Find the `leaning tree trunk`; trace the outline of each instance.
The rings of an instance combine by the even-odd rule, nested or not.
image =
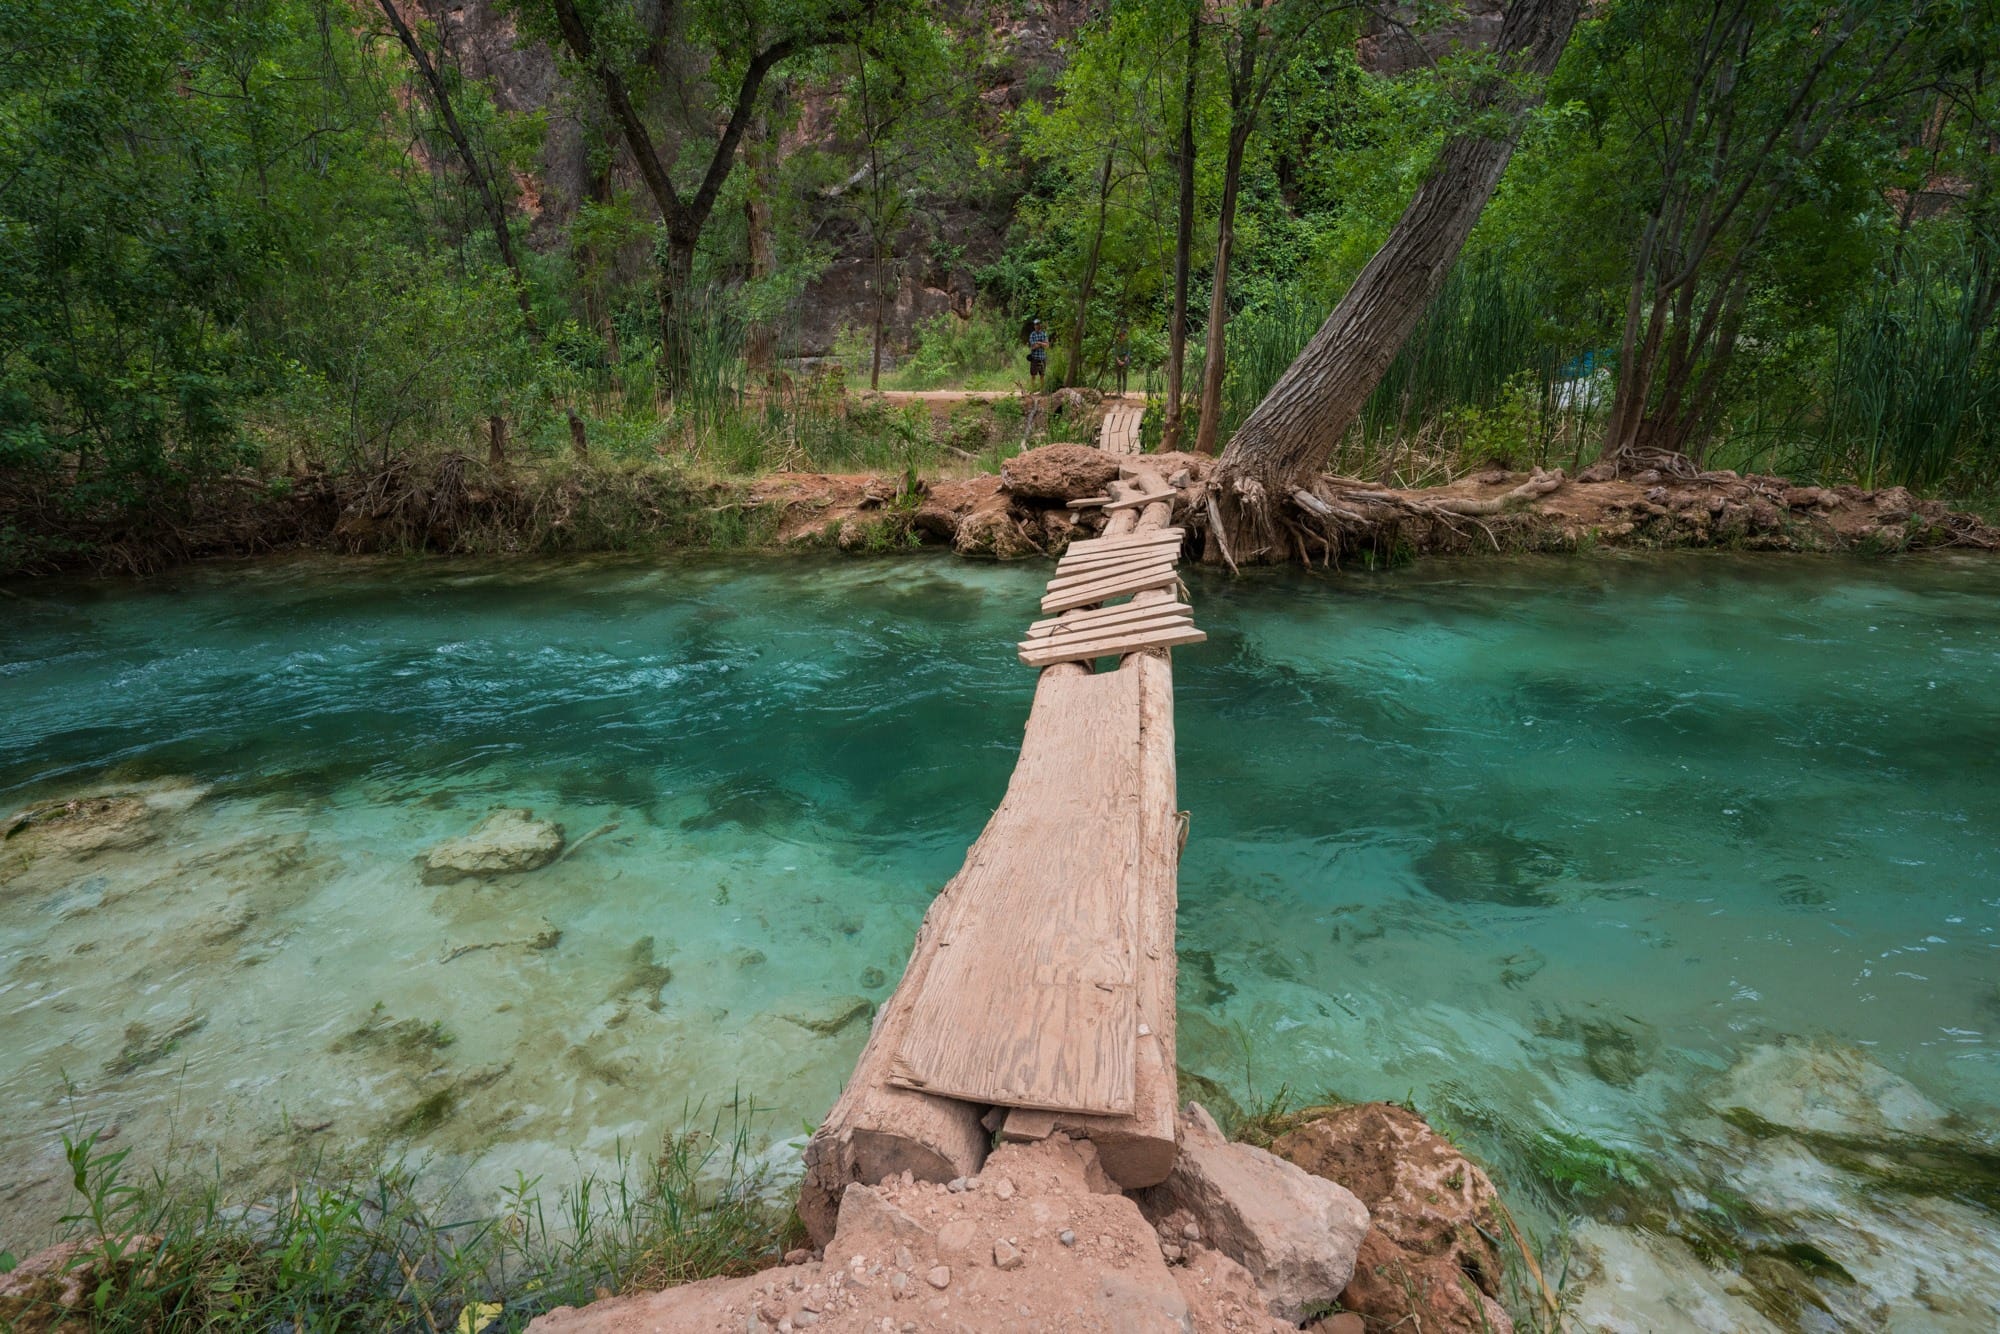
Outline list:
[[[1237,564],[1281,555],[1285,549],[1276,506],[1323,467],[1427,309],[1505,170],[1530,101],[1504,77],[1493,78],[1473,97],[1472,115],[1503,107],[1514,113],[1498,136],[1470,131],[1452,136],[1384,244],[1303,351],[1235,433],[1211,477],[1209,556]],[[1507,9],[1497,46],[1502,76],[1545,76],[1554,68],[1578,16],[1581,0],[1516,0]]]

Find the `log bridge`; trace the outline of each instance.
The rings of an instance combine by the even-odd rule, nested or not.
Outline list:
[[[1069,545],[1017,654],[1040,673],[1016,768],[1000,806],[922,920],[903,979],[877,1015],[852,1077],[807,1146],[799,1212],[816,1246],[830,1240],[847,1184],[911,1173],[918,1180],[947,1181],[977,1173],[995,1139],[1025,1142],[1060,1132],[1093,1142],[1104,1173],[1127,1190],[1162,1182],[1176,1159],[1175,942],[1178,861],[1186,827],[1177,805],[1170,648],[1202,641],[1175,570],[1184,534],[1170,525],[1173,491],[1135,454],[1097,503],[1110,513],[1101,536]],[[1136,446],[1136,423],[1120,419],[1101,445]]]

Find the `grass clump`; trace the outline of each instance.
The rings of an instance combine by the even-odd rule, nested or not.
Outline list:
[[[217,1179],[154,1175],[140,1181],[124,1150],[106,1151],[97,1133],[63,1140],[76,1207],[62,1220],[67,1240],[35,1274],[15,1273],[10,1296],[0,1297],[0,1328],[25,1332],[85,1327],[110,1331],[282,1330],[309,1331],[359,1329],[430,1334],[452,1329],[512,1331],[556,1306],[717,1276],[749,1273],[773,1263],[803,1235],[795,1217],[763,1200],[740,1115],[732,1128],[671,1134],[656,1155],[640,1162],[620,1153],[615,1175],[585,1177],[546,1200],[539,1178],[520,1178],[489,1211],[467,1210],[454,1189],[405,1164],[365,1169],[318,1157],[293,1165],[279,1187],[252,1204],[229,1204]],[[19,1256],[0,1251],[0,1273],[18,1269]]]

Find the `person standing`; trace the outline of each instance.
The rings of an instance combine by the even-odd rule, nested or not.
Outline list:
[[[1130,335],[1129,325],[1120,325],[1113,351],[1113,363],[1115,375],[1117,396],[1122,398],[1126,394],[1128,377],[1131,360]]]
[[[1027,339],[1029,369],[1031,380],[1031,392],[1040,390],[1045,372],[1051,344],[1051,339],[1040,318],[1034,318],[1031,323]]]

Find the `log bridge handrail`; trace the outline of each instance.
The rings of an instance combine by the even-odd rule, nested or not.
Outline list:
[[[1137,458],[1108,489],[1114,503],[1101,536],[1070,544],[1042,603],[1047,618],[1033,623],[1016,651],[1040,673],[1019,759],[1003,802],[922,921],[902,980],[879,1012],[847,1087],[809,1141],[798,1212],[818,1246],[830,1239],[846,1185],[910,1173],[918,1180],[945,1181],[977,1173],[995,1138],[1032,1141],[1059,1131],[1093,1142],[1106,1175],[1127,1189],[1160,1183],[1176,1160],[1175,922],[1182,823],[1176,806],[1171,647],[1203,640],[1178,592],[1179,529],[1169,528],[1173,491]],[[1115,441],[1122,450],[1137,431],[1121,420]],[[1116,657],[1115,667],[1093,672],[1094,661]]]

